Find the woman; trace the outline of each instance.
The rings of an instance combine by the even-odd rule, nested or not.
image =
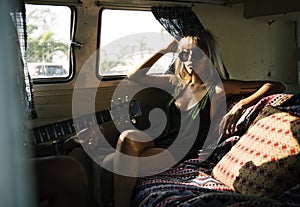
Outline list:
[[[152,56],[139,67],[129,72],[128,77],[130,79],[143,84],[147,84],[169,89],[173,91],[173,97],[167,105],[166,113],[168,117],[167,126],[160,137],[154,140],[145,133],[137,130],[131,130],[121,133],[116,149],[116,153],[107,156],[103,163],[107,169],[116,169],[120,166],[125,166],[130,169],[134,170],[145,169],[150,169],[146,162],[144,166],[137,166],[137,163],[132,162],[124,164],[124,159],[120,153],[135,157],[146,157],[158,154],[163,152],[166,153],[163,160],[155,164],[161,164],[158,166],[151,166],[161,168],[168,162],[181,161],[189,158],[196,157],[198,152],[202,147],[209,132],[210,125],[216,118],[220,105],[218,105],[220,99],[225,93],[227,97],[236,94],[250,94],[248,97],[240,101],[222,120],[222,126],[225,132],[230,133],[235,129],[235,125],[242,114],[243,110],[259,101],[261,98],[271,94],[283,92],[286,88],[281,82],[261,81],[248,81],[228,80],[228,76],[226,71],[223,66],[221,57],[219,53],[213,36],[207,31],[203,31],[198,33],[191,33],[183,38],[180,42],[174,41],[167,47],[159,51]],[[137,179],[135,176],[127,176],[115,174],[103,169],[101,176],[101,186],[102,188],[101,199],[105,207],[113,195],[115,206],[120,207],[125,207],[130,206],[133,192]],[[178,51],[178,57],[176,61],[175,74],[169,74],[156,76],[147,74],[148,70],[160,57],[169,52],[175,52]],[[196,126],[198,130],[195,140],[183,157],[176,157],[177,152],[185,151],[187,149],[178,147],[176,152],[169,151],[168,147],[179,137],[179,147],[193,138],[190,133],[194,131]],[[199,117],[197,124],[193,124],[197,118],[194,117]],[[181,130],[183,123],[185,128],[181,134]]]

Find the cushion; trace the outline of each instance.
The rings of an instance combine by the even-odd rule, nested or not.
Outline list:
[[[300,160],[299,156],[300,148],[299,142],[300,138],[300,118],[289,113],[281,111],[269,105],[264,107],[255,120],[253,125],[249,129],[231,149],[217,164],[212,171],[215,178],[239,193],[269,198],[275,198],[286,190],[292,188],[296,183],[300,183]]]

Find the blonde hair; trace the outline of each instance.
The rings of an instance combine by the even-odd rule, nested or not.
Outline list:
[[[183,41],[187,40],[193,44],[197,46],[205,52],[207,56],[208,57],[218,73],[221,80],[225,80],[229,79],[229,75],[223,63],[223,61],[215,38],[212,33],[206,30],[204,30],[200,32],[190,32],[179,41],[178,50],[182,49]],[[178,78],[174,79],[173,83],[176,84],[178,89],[176,90],[175,94],[177,94],[191,81],[191,77],[189,73],[187,71],[183,63],[178,58],[175,63],[175,74]]]

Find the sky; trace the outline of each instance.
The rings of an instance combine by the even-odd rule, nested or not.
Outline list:
[[[50,29],[54,32],[57,37],[65,42],[70,42],[70,30],[67,30],[67,28],[70,28],[71,11],[69,7],[63,6],[54,6],[32,5],[27,5],[26,8],[27,15],[31,13],[35,10],[38,9],[42,11],[47,10],[45,9],[50,9],[50,11],[51,15],[47,15],[50,13],[45,13],[41,12],[41,14],[36,14],[41,18],[28,18],[28,15],[27,18],[27,24],[34,24],[39,26],[40,28],[37,30],[35,35],[39,35],[44,32],[42,26],[40,25],[42,25],[46,22]],[[54,23],[50,18],[54,18],[55,16]]]
[[[102,44],[106,44],[112,41],[125,36],[138,33],[145,32],[154,32],[161,33],[162,27],[150,11],[132,11],[110,10],[108,9],[103,11],[102,17],[101,28],[102,32],[101,41]]]
[[[154,32],[161,33],[162,27],[150,11],[133,11],[105,9],[102,14],[101,31],[101,44],[106,44],[112,41],[128,35],[144,32]],[[31,5],[26,7],[27,13],[31,13],[34,8],[45,9],[45,7],[51,8],[51,13],[59,20],[54,23],[51,30],[55,31],[56,35],[60,38],[67,42],[69,41],[69,36],[65,29],[70,27],[70,23],[71,11],[68,7],[62,6],[49,6],[35,5]],[[28,23],[38,22],[37,19],[32,19],[33,22]],[[50,21],[49,19],[43,18],[43,21]],[[37,31],[38,33],[43,31]],[[164,33],[167,34],[167,32]]]

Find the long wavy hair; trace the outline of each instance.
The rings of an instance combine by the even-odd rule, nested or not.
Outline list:
[[[229,79],[229,75],[223,63],[223,61],[217,44],[216,39],[213,34],[206,30],[202,30],[201,32],[190,32],[184,37],[179,41],[178,47],[178,51],[182,50],[183,43],[184,41],[188,41],[197,46],[205,52],[207,56],[208,57],[215,68],[221,79],[222,80],[227,80]],[[191,81],[191,77],[189,73],[187,71],[183,62],[182,63],[178,57],[175,63],[175,74],[177,78],[172,82],[177,85],[177,89],[175,93],[176,94],[180,93],[181,90]],[[212,69],[207,69],[210,70]]]

